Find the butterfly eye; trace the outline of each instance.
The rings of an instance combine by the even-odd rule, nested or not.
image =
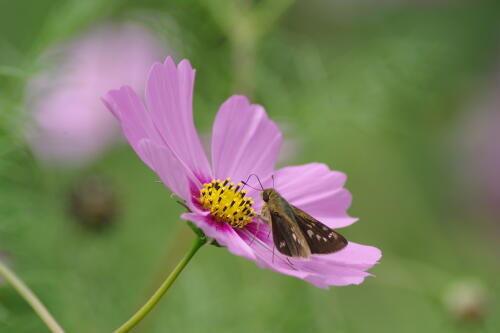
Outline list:
[[[262,196],[264,201],[267,202],[269,201],[269,194],[267,192],[263,192]]]

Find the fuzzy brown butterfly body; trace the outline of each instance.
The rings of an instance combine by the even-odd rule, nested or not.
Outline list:
[[[312,254],[324,254],[336,252],[347,246],[347,240],[341,235],[300,209],[290,204],[274,189],[263,189],[262,196],[264,203],[261,214],[264,221],[270,223],[272,229],[273,241],[279,252],[287,256],[292,257],[308,258]]]

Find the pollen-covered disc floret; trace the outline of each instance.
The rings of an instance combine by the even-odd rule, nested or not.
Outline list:
[[[229,177],[225,181],[215,180],[210,183],[205,183],[200,191],[200,202],[205,209],[210,210],[211,215],[218,221],[228,223],[234,227],[243,228],[246,224],[250,223],[255,215],[254,209],[251,207],[254,203],[252,199],[248,197],[245,197],[247,191],[239,189],[243,188],[241,183],[235,186],[231,181]]]

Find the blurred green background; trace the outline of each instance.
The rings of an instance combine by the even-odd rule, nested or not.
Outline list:
[[[258,268],[255,264],[213,246],[204,246],[163,300],[133,332],[500,332],[499,275],[500,214],[481,205],[487,194],[464,186],[458,179],[466,177],[473,183],[478,171],[462,168],[459,157],[468,159],[460,144],[473,134],[459,131],[463,114],[475,114],[470,102],[489,90],[499,66],[500,3],[496,1],[263,1],[97,1],[0,1],[0,257],[30,285],[68,332],[109,332],[119,326],[143,303],[189,248],[194,235],[178,217],[182,210],[127,144],[118,145],[91,163],[72,169],[50,168],[37,161],[26,143],[24,132],[31,112],[25,108],[26,85],[38,69],[35,63],[48,50],[103,22],[131,20],[143,23],[174,51],[176,59],[189,58],[197,72],[194,109],[197,128],[208,133],[217,108],[231,94],[244,93],[263,106],[284,129],[289,151],[281,165],[322,162],[349,175],[347,186],[354,196],[350,213],[361,221],[342,231],[348,239],[382,248],[382,262],[371,271],[377,278],[368,278],[362,285],[320,290],[302,281]],[[112,186],[116,217],[110,225],[98,231],[87,227],[70,214],[71,191],[90,175],[99,175],[106,186]],[[42,322],[10,286],[0,281],[0,332],[47,332]],[[500,187],[499,173],[490,181]]]

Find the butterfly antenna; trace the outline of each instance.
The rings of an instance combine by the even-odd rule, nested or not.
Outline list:
[[[257,179],[261,187],[262,191],[264,191],[264,188],[260,180],[260,179],[256,174],[255,176]]]
[[[242,183],[245,185],[241,188],[243,189],[244,186],[248,186],[258,191],[264,191],[264,188],[261,182],[259,176],[253,173],[248,176],[246,181],[242,181]],[[249,179],[253,176],[256,177],[261,187],[261,190],[258,189],[254,187],[249,185],[248,183]]]
[[[247,184],[252,174],[251,174],[247,177],[246,181],[242,181],[242,183],[245,185],[241,188],[242,190],[244,186],[249,185]]]
[[[255,190],[260,191],[260,190],[248,184],[247,182],[243,181],[241,182],[244,184],[241,188],[242,191],[244,187],[247,186]]]

